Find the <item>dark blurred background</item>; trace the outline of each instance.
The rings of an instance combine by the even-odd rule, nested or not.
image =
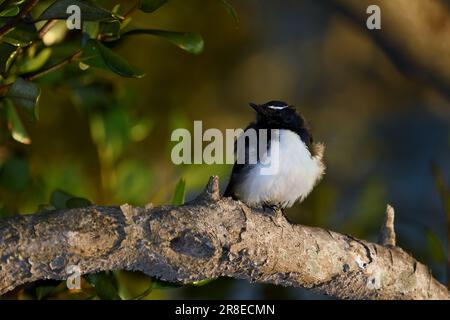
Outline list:
[[[323,227],[376,242],[387,202],[395,208],[398,244],[432,269],[433,275],[442,282],[446,283],[447,235],[447,216],[439,181],[450,182],[450,101],[425,83],[410,79],[373,40],[363,24],[354,23],[325,1],[303,0],[269,1],[245,0],[232,2],[239,16],[239,24],[215,1],[195,0],[173,0],[153,14],[135,14],[135,26],[198,32],[205,40],[205,51],[199,55],[191,55],[157,38],[129,38],[114,49],[148,74],[142,79],[125,79],[103,71],[90,70],[81,78],[64,77],[68,70],[58,73],[58,84],[47,85],[43,79],[39,122],[26,124],[33,143],[27,146],[12,142],[0,148],[0,165],[15,173],[0,175],[0,208],[3,215],[34,213],[40,204],[48,203],[52,191],[59,189],[86,198],[97,204],[113,205],[127,202],[137,205],[170,203],[178,179],[186,179],[187,200],[193,198],[206,183],[210,175],[219,174],[223,189],[228,179],[231,165],[173,165],[170,159],[172,130],[182,127],[192,129],[194,120],[203,120],[203,128],[243,128],[254,118],[253,111],[246,106],[248,102],[263,103],[270,100],[283,100],[296,106],[310,122],[315,140],[326,143],[327,174],[306,201],[288,210],[289,218],[298,223]],[[147,299],[174,298],[323,298],[305,290],[255,284],[229,279],[219,279],[203,286],[152,290]],[[145,288],[149,280],[142,275],[118,271],[117,276],[123,291],[138,291]]]

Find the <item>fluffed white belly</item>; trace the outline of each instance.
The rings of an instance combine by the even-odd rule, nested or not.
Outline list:
[[[270,150],[261,157],[263,163],[257,163],[245,176],[237,187],[236,192],[241,200],[252,206],[260,205],[264,204],[269,205],[278,205],[282,207],[290,207],[298,200],[302,201],[312,190],[323,174],[325,168],[322,162],[322,157],[323,147],[321,147],[317,155],[313,156],[299,136],[291,130],[278,130],[272,137]],[[270,164],[273,172],[266,174]],[[257,148],[250,148],[250,152],[256,152]],[[278,146],[278,154],[274,151]]]

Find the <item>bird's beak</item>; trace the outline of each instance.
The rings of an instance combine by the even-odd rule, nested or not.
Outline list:
[[[261,111],[261,107],[258,105],[254,103],[249,103],[249,106],[253,108],[257,113],[260,113]]]

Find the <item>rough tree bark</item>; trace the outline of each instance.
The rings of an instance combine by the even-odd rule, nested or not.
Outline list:
[[[369,242],[323,229],[291,224],[282,215],[260,209],[252,209],[238,201],[219,197],[218,177],[212,177],[203,193],[193,201],[179,207],[169,206],[139,208],[126,205],[119,207],[102,207],[96,206],[47,212],[26,216],[19,216],[0,220],[0,295],[22,284],[40,279],[67,279],[66,268],[69,264],[79,266],[83,274],[107,270],[139,270],[150,276],[167,281],[185,283],[223,276],[258,282],[308,288],[340,298],[363,299],[449,299],[449,293],[445,287],[433,278],[428,268],[396,246],[393,225],[393,210],[389,210],[385,225],[382,229],[382,245]]]

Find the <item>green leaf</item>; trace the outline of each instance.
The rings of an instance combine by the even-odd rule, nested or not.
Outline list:
[[[90,206],[93,204],[90,201],[84,198],[79,197],[75,197],[66,201],[66,207],[69,208],[80,208]]]
[[[50,57],[52,52],[52,48],[45,48],[38,53],[38,54],[33,57],[26,57],[23,62],[22,61],[18,67],[20,73],[29,73],[37,70],[43,67]]]
[[[27,0],[9,0],[7,4],[10,5],[19,5],[25,2]],[[1,3],[5,2],[8,0],[3,0],[1,1],[0,2]]]
[[[105,300],[121,300],[118,291],[117,280],[112,272],[99,272],[99,273],[87,275],[87,279],[91,285],[95,288],[96,292],[100,299]]]
[[[78,197],[61,190],[56,190],[52,192],[50,199],[50,204],[56,209],[60,209],[77,208],[86,207],[92,205],[92,203],[88,200],[84,198]]]
[[[131,17],[129,17],[125,18],[122,22],[121,20],[120,26],[120,30],[123,30],[128,27],[129,24],[131,23],[132,19]]]
[[[8,8],[1,12],[0,11],[0,16],[7,17],[11,17],[16,16],[19,12],[19,7],[17,6],[12,6]]]
[[[100,22],[96,21],[87,21],[83,23],[82,29],[83,33],[87,34],[89,39],[96,39],[99,33],[100,29]]]
[[[232,16],[236,24],[240,23],[239,22],[239,18],[237,13],[234,7],[226,0],[219,0],[223,6],[230,16]]]
[[[19,24],[13,29],[3,36],[1,40],[6,43],[8,43],[17,47],[26,47],[30,45],[35,40],[39,39],[38,33],[34,25],[35,24],[31,24],[23,22]],[[2,25],[12,18],[6,17],[0,17],[0,25]]]
[[[6,99],[5,102],[7,122],[8,127],[11,133],[12,138],[17,141],[24,144],[30,144],[31,140],[23,125],[21,120],[17,113],[16,109],[8,99]]]
[[[185,195],[185,181],[182,177],[178,182],[176,186],[174,195],[171,202],[173,206],[174,205],[181,205],[184,203]]]
[[[6,96],[12,99],[15,105],[23,110],[30,120],[34,121],[38,119],[38,103],[40,95],[40,89],[33,83],[20,78],[16,80],[8,91]]]
[[[147,296],[152,292],[154,288],[153,287],[153,281],[148,288],[144,291],[138,295],[130,299],[133,300],[141,300]]]
[[[91,39],[87,41],[82,53],[81,60],[83,63],[93,67],[108,69],[124,77],[128,77],[139,78],[143,77],[145,74],[136,68],[132,66],[123,58],[96,40]]]
[[[109,41],[113,40],[117,40],[120,36],[121,24],[119,21],[109,21],[101,23],[100,28],[100,34],[104,37],[108,37]]]
[[[113,17],[111,12],[100,7],[96,5],[89,1],[71,0],[58,0],[49,6],[39,17],[37,21],[43,20],[56,19],[67,19],[71,14],[67,14],[67,8],[72,5],[76,5],[80,8],[82,21],[97,21],[107,19],[112,19]]]
[[[198,281],[195,281],[191,283],[194,286],[203,286],[212,282],[216,280],[216,278],[212,278],[210,279],[206,279]]]
[[[12,45],[5,43],[1,43],[0,46],[0,74],[4,77],[6,77],[9,70],[16,58],[19,50],[18,48]]]
[[[47,297],[52,295],[56,290],[59,287],[57,286],[39,286],[41,287],[36,287],[35,291],[37,299],[40,300],[42,300]]]
[[[53,191],[50,197],[50,203],[54,208],[59,209],[65,209],[67,208],[66,204],[68,200],[69,200],[76,197],[64,191],[60,190],[56,190],[54,191]]]
[[[162,6],[168,2],[168,0],[141,0],[140,2],[140,6],[139,8],[143,11],[147,13],[150,13],[155,11]]]
[[[123,36],[128,35],[141,35],[139,34],[151,35],[163,38],[182,49],[190,53],[197,54],[201,53],[204,47],[204,43],[203,38],[199,35],[194,33],[186,32],[178,32],[161,30],[151,29],[136,29],[127,32],[123,34]]]
[[[116,4],[111,11],[113,14],[119,14],[120,6],[120,4]]]

